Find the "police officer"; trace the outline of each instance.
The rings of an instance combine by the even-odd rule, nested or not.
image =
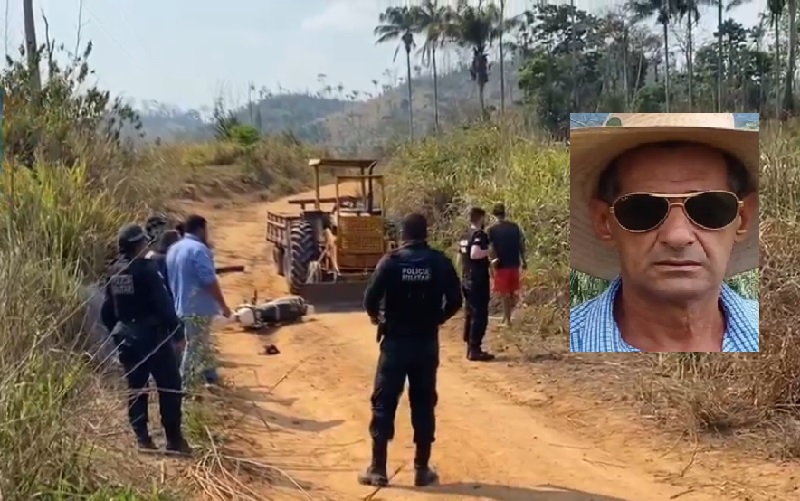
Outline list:
[[[409,383],[409,399],[416,451],[414,461],[415,473],[414,486],[425,486],[436,482],[439,476],[428,466],[435,429],[436,379],[439,362],[438,330],[440,326],[454,315],[463,305],[458,276],[450,260],[442,253],[429,247],[427,240],[427,222],[422,214],[409,214],[402,222],[403,246],[384,257],[378,264],[365,293],[364,306],[374,325],[380,324],[379,331],[382,335],[373,393],[371,397],[372,413],[369,429],[372,440],[372,462],[365,472],[359,475],[358,480],[362,485],[383,486],[388,484],[386,465],[388,442],[394,438],[396,409],[407,378]],[[385,307],[381,313],[381,302]]]
[[[157,246],[159,238],[164,232],[168,230],[170,225],[168,217],[162,213],[154,213],[145,221],[145,230],[148,236],[149,244],[153,247]]]
[[[124,367],[129,390],[128,405],[129,420],[137,439],[139,447],[145,449],[156,449],[148,430],[148,381],[152,374],[158,389],[160,413],[167,441],[166,449],[171,452],[188,453],[192,451],[181,433],[181,410],[182,400],[180,375],[173,342],[179,346],[184,342],[185,335],[182,324],[176,315],[173,303],[154,261],[142,258],[147,249],[148,241],[146,232],[137,224],[127,224],[120,231],[118,241],[120,257],[111,267],[109,280],[105,288],[105,298],[102,309],[102,321],[111,334],[118,349],[120,363]]]
[[[489,361],[495,359],[494,355],[482,351],[482,343],[488,324],[488,320],[490,296],[490,276],[489,239],[484,227],[486,213],[484,209],[477,207],[470,209],[470,229],[461,239],[459,248],[462,273],[463,292],[466,303],[464,321],[463,339],[467,346],[467,359],[471,361]]]

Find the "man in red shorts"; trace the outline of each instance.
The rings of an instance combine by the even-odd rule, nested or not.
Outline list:
[[[520,268],[526,269],[524,236],[517,224],[507,220],[505,207],[501,202],[494,206],[492,214],[498,221],[488,229],[488,235],[493,253],[492,266],[494,270],[494,291],[500,296],[503,308],[503,326],[511,326],[511,314],[516,302],[517,296],[520,286]]]

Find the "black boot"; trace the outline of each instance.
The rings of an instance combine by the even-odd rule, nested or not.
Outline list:
[[[479,348],[472,348],[468,350],[467,357],[468,361],[485,362],[492,361],[495,359],[495,355],[485,352]]]
[[[431,453],[431,443],[425,444],[417,444],[415,452],[414,465],[415,474],[414,477],[414,486],[428,486],[438,483],[439,478],[437,473],[429,466],[429,462]]]
[[[182,455],[190,455],[193,451],[191,447],[185,439],[180,430],[165,432],[167,440],[166,449],[168,452]]]
[[[145,432],[143,433],[137,433],[137,445],[138,449],[143,450],[156,450],[157,448],[149,434],[149,433]]]
[[[362,473],[358,474],[358,481],[361,485],[383,487],[388,485],[388,479],[386,466],[387,462],[387,456],[388,442],[384,441],[373,440],[372,451],[372,459],[369,467]]]

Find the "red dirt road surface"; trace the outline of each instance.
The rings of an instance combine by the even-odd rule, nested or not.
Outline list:
[[[372,500],[613,501],[685,500],[704,501],[727,499],[714,489],[694,489],[664,481],[664,472],[679,472],[682,466],[665,462],[663,451],[641,450],[626,443],[625,438],[588,436],[580,426],[552,410],[532,379],[526,386],[512,379],[504,363],[475,365],[465,361],[459,337],[443,333],[439,383],[438,426],[432,461],[441,478],[441,487],[412,488],[412,445],[408,406],[404,396],[397,415],[397,434],[389,453],[390,487],[378,490],[357,485],[356,474],[369,463],[370,446],[367,428],[370,416],[369,399],[377,356],[374,330],[364,313],[319,314],[301,324],[282,327],[270,335],[245,333],[231,325],[215,335],[225,378],[233,384],[235,392],[253,403],[253,410],[237,429],[237,447],[247,456],[275,467],[292,479],[257,487],[259,499]],[[223,276],[222,281],[229,305],[234,306],[257,290],[260,299],[286,295],[285,283],[275,273],[264,237],[267,209],[298,210],[283,200],[271,204],[264,202],[232,207],[198,207],[209,217],[219,265],[244,264],[247,273]],[[263,355],[263,346],[274,342],[282,353],[274,356]]]

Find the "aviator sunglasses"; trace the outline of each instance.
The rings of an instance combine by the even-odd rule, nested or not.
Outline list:
[[[646,232],[654,230],[663,224],[666,220],[672,207],[681,207],[688,219],[695,225],[706,230],[721,230],[731,224],[736,218],[740,208],[743,204],[736,194],[726,191],[704,191],[702,192],[675,194],[651,193],[634,193],[623,195],[613,202],[609,210],[621,227],[630,232]]]

